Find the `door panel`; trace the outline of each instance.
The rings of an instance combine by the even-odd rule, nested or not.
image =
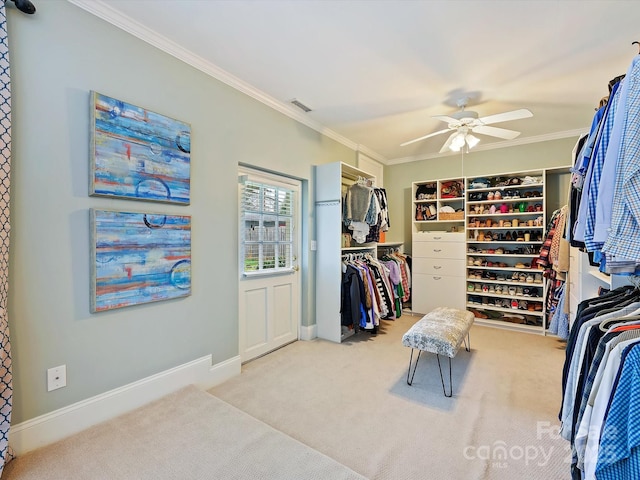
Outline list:
[[[268,306],[267,298],[268,292],[266,288],[257,289],[245,291],[243,305],[244,303],[246,311],[244,317],[245,327],[245,345],[248,350],[262,347],[266,344],[268,336],[266,327],[267,311]]]

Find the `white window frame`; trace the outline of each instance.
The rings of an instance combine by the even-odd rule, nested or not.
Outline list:
[[[284,178],[244,167],[240,167],[239,172],[239,270],[241,277],[269,276],[294,273],[297,269],[297,262],[296,241],[295,237],[298,226],[299,212],[295,211],[298,201],[297,197],[300,193],[300,182],[291,178],[291,183]],[[258,240],[245,240],[245,231],[244,186],[249,182],[290,192],[292,196],[290,200],[291,210],[287,215],[263,210],[251,211],[251,214],[259,216],[261,224],[265,217],[285,218],[290,221],[291,228],[288,234],[288,240],[282,241],[278,239],[272,240],[265,240],[263,236],[264,231],[260,228]],[[257,270],[245,270],[246,245],[259,245],[259,266]],[[272,268],[263,269],[263,249],[264,245],[275,245],[274,254],[276,265]],[[288,245],[290,250],[287,266],[283,267],[278,266],[279,249],[280,245]]]

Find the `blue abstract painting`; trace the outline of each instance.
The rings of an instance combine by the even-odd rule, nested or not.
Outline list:
[[[92,313],[118,308],[187,296],[191,294],[191,216],[171,215],[114,211],[91,209],[92,247]]]
[[[188,205],[190,201],[190,173],[191,129],[189,124],[170,118],[95,92],[91,92],[91,164],[90,195],[101,196],[113,196],[150,201],[167,202]]]

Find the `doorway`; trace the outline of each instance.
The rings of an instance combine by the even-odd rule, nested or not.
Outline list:
[[[242,166],[239,170],[239,210],[240,214],[239,251],[239,350],[242,363],[256,358],[298,339],[301,316],[300,301],[300,278],[298,258],[301,238],[300,229],[301,184],[298,180],[247,168]]]

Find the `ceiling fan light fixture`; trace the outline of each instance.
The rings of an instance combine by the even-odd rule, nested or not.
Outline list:
[[[453,151],[459,151],[465,144],[465,134],[462,132],[458,132],[452,140],[451,142],[450,149]]]
[[[476,146],[480,141],[480,139],[470,134],[467,134],[466,137],[466,142],[469,148],[472,148]]]

